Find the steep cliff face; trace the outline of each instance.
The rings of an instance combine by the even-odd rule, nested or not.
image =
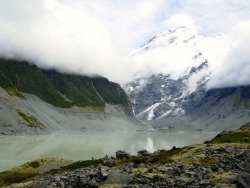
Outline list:
[[[13,60],[0,59],[0,134],[36,134],[52,132],[57,130],[74,129],[84,130],[89,129],[137,129],[139,124],[133,115],[131,104],[127,96],[119,84],[114,83],[103,77],[91,77],[75,75],[63,74],[53,70],[43,70],[26,62],[21,62]]]

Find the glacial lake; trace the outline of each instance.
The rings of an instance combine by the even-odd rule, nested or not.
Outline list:
[[[87,131],[85,132],[61,132],[57,134],[50,135],[28,136],[0,136],[0,172],[20,165],[26,162],[42,158],[51,157],[68,159],[73,160],[87,160],[93,158],[103,158],[106,154],[109,156],[115,156],[115,152],[118,150],[124,150],[132,154],[136,154],[140,150],[145,149],[151,152],[161,149],[170,149],[174,146],[181,147],[193,144],[202,143],[207,140],[209,140],[216,136],[219,132],[178,132],[166,133],[155,131],[99,131]]]

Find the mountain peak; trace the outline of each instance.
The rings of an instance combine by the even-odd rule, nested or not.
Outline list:
[[[142,45],[139,49],[132,52],[132,54],[138,52],[142,50],[154,49],[154,48],[167,46],[176,43],[174,44],[185,42],[187,42],[193,38],[195,38],[196,33],[192,30],[186,27],[182,26],[182,27],[173,28],[155,35],[146,42],[146,44]]]
[[[215,70],[219,63],[223,62],[225,56],[231,45],[231,41],[226,35],[221,33],[217,35],[213,36],[206,36],[200,35],[191,29],[187,27],[177,27],[160,33],[152,37],[146,44],[132,52],[131,53],[141,67],[146,69],[140,71],[148,72],[148,74],[154,74],[161,73],[165,75],[170,74],[172,79],[177,79],[184,74],[189,70],[200,65],[202,63],[206,61],[211,70]]]
[[[219,63],[223,61],[227,51],[230,47],[231,42],[225,34],[219,34],[215,36],[205,36],[196,34],[193,30],[186,27],[178,27],[158,34],[151,38],[145,45],[133,52],[134,57],[140,64],[142,68],[139,76],[135,77],[134,82],[128,83],[124,87],[130,99],[134,104],[134,114],[140,119],[148,120],[159,119],[164,119],[170,117],[183,116],[192,111],[198,103],[203,98],[206,93],[206,86],[208,82],[212,77]],[[143,71],[147,73],[142,74]]]

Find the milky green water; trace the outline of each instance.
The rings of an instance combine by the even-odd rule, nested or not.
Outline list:
[[[87,160],[87,159],[104,157],[106,154],[110,156],[115,156],[115,152],[118,150],[124,150],[132,154],[136,154],[140,150],[145,149],[151,152],[161,149],[171,149],[173,146],[180,147],[198,143],[202,143],[206,140],[210,140],[219,133],[217,132],[185,132],[163,133],[155,131],[139,131],[141,132],[117,131],[113,132],[109,131],[88,131],[84,132],[62,132],[58,134],[50,135],[28,136],[0,136],[0,172],[20,165],[26,162],[40,158],[51,157],[61,158],[75,160]]]

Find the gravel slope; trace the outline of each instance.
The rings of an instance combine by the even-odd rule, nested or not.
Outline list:
[[[81,130],[89,129],[94,130],[105,130],[109,129],[122,130],[133,130],[142,129],[145,127],[140,123],[133,117],[127,114],[127,109],[119,105],[106,105],[105,110],[97,112],[92,109],[77,108],[65,109],[58,108],[46,103],[37,97],[29,94],[21,93],[25,98],[25,100],[17,96],[12,96],[4,90],[5,89],[0,88],[0,134],[5,135],[14,135],[37,134],[46,134],[68,129]],[[22,117],[22,113],[28,120]]]

